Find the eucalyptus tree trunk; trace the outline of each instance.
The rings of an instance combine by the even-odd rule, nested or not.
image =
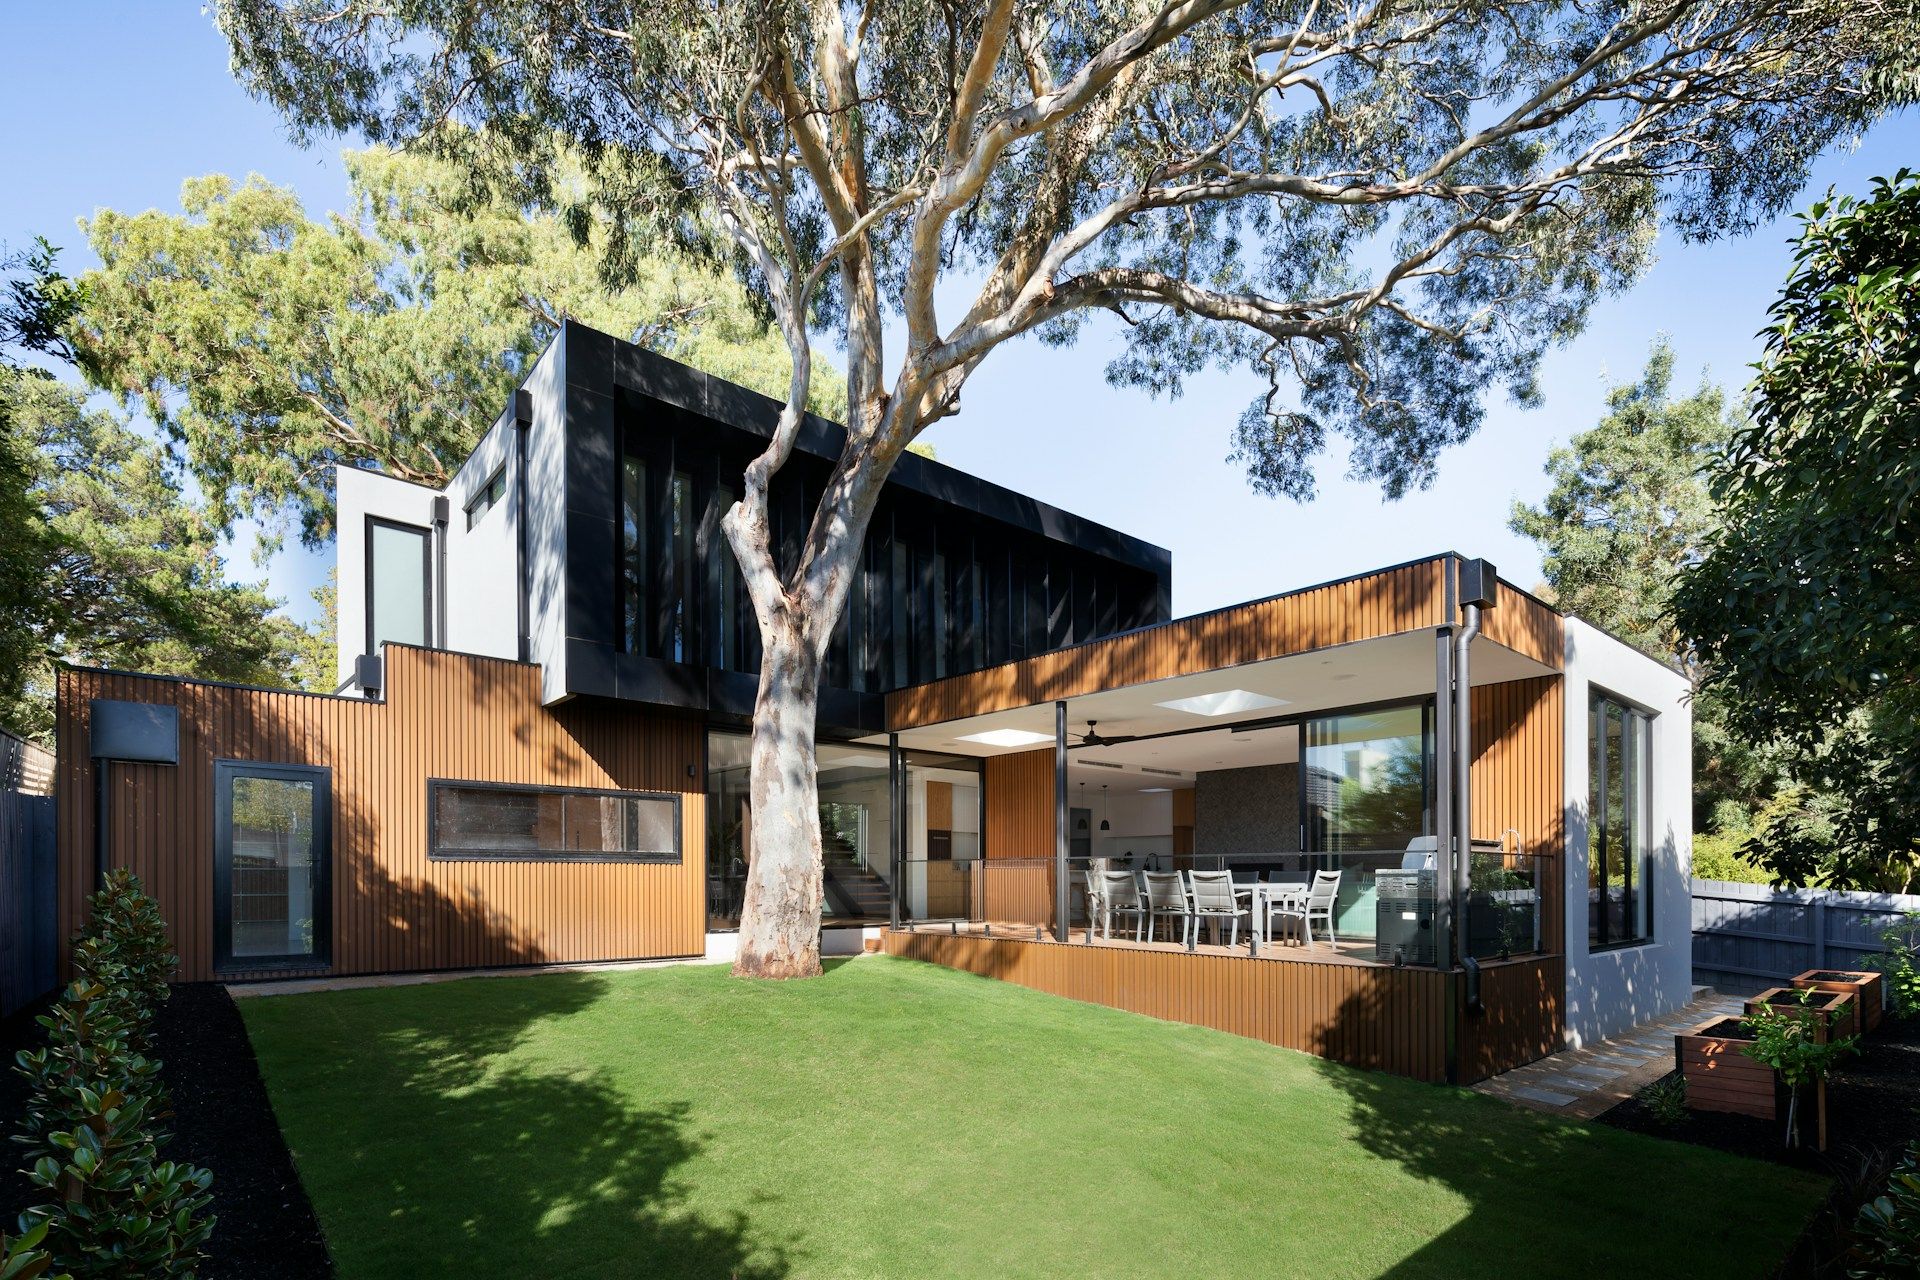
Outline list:
[[[819,935],[823,894],[823,872],[814,740],[821,659],[801,626],[784,619],[766,629],[752,732],[750,782],[752,844],[734,973],[741,976],[786,979],[820,974]]]

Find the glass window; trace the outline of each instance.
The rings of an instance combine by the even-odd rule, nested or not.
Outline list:
[[[1640,941],[1651,936],[1650,895],[1648,891],[1649,841],[1648,813],[1650,716],[1603,693],[1595,693],[1589,705],[1590,783],[1588,834],[1589,900],[1589,943],[1596,948]]]
[[[1305,726],[1304,804],[1306,849],[1313,852],[1404,851],[1413,840],[1431,833],[1430,806],[1433,743],[1430,707],[1422,703],[1310,719]]]
[[[216,765],[216,964],[229,968],[324,962],[327,956],[329,895],[327,890],[329,773],[321,768],[222,761]]]
[[[429,644],[428,618],[430,601],[429,530],[369,517],[367,531],[367,652],[375,653],[384,642],[420,645]]]
[[[636,653],[645,652],[644,635],[648,616],[646,590],[647,527],[645,494],[646,466],[640,458],[627,454],[623,460],[621,496],[622,522],[622,566],[624,611],[622,625],[627,651]]]
[[[431,856],[436,859],[521,859],[571,861],[677,861],[681,858],[677,797],[669,794],[499,785],[436,780],[429,782]]]
[[[504,499],[506,486],[504,468],[501,468],[479,489],[469,501],[465,509],[465,524],[468,531],[472,530],[486,514]]]
[[[894,905],[894,878],[889,756],[885,748],[824,741],[816,746],[816,771],[823,857],[823,920],[831,926],[887,921]],[[904,881],[900,888],[901,910],[914,918],[955,915],[951,905],[971,891],[973,866],[980,854],[980,765],[975,759],[907,752]],[[751,739],[743,733],[716,731],[707,735],[708,928],[737,929],[753,850],[753,821],[749,785]]]

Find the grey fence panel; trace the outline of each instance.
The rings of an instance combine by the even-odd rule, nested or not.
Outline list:
[[[0,790],[0,1016],[10,1016],[54,986],[56,948],[55,927],[54,802],[52,797]]]
[[[1816,967],[1856,969],[1881,950],[1879,931],[1906,912],[1920,910],[1920,896],[1825,890],[1774,890],[1768,886],[1695,879],[1692,888],[1694,983],[1713,986],[1728,994],[1749,994],[1781,983],[1801,972]]]

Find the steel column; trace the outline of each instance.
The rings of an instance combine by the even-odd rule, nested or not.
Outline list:
[[[1056,882],[1055,901],[1056,941],[1068,941],[1070,923],[1068,797],[1067,766],[1067,702],[1060,701],[1055,703],[1055,860]]]

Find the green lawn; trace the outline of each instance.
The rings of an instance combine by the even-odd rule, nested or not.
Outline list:
[[[1025,1276],[1500,1277],[1625,1276],[1701,1270],[1724,1276],[1764,1275],[1816,1204],[1820,1183],[1781,1168],[1524,1112],[1479,1096],[1341,1067],[1232,1036],[1067,1001],[913,962],[874,957],[837,965],[818,982],[739,983],[718,966],[500,979],[241,1001],[270,1092],[343,1276]]]

